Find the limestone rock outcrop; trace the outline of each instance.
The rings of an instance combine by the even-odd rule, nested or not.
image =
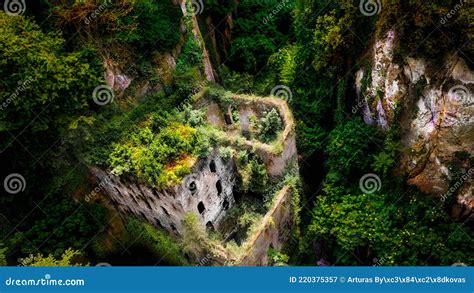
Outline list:
[[[372,54],[372,68],[361,68],[356,75],[356,88],[359,99],[358,106],[354,109],[362,111],[365,122],[387,130],[396,122],[401,125],[402,147],[399,170],[403,174],[408,175],[408,183],[416,186],[423,192],[439,196],[443,200],[456,192],[456,204],[454,208],[453,216],[460,218],[470,215],[474,205],[474,187],[470,163],[464,161],[465,175],[458,179],[456,191],[449,187],[455,178],[455,171],[450,167],[457,154],[463,153],[474,157],[474,101],[473,97],[474,83],[474,73],[463,58],[455,54],[445,57],[442,66],[438,66],[423,59],[407,57],[401,61],[393,57],[396,46],[396,32],[390,31],[384,40],[376,40]],[[397,110],[400,118],[396,120]]]

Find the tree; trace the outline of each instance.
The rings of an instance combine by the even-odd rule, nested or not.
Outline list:
[[[280,1],[276,0],[262,1],[243,0],[237,5],[234,17],[233,32],[233,41],[231,47],[230,59],[228,63],[232,69],[239,71],[246,71],[255,74],[266,65],[268,58],[280,48],[286,44],[289,32],[291,16],[290,12],[294,4],[290,1]]]
[[[258,126],[259,139],[264,142],[268,143],[276,139],[278,132],[282,130],[283,126],[282,120],[279,114],[275,108],[270,111],[263,113],[263,117],[260,118]]]
[[[27,254],[36,253],[39,246],[42,252],[52,255],[56,257],[69,248],[76,249],[84,249],[89,243],[91,238],[98,233],[103,226],[105,214],[103,208],[97,205],[86,205],[78,204],[68,197],[61,199],[55,199],[41,206],[42,213],[41,216],[35,218],[35,222],[26,230],[15,234],[13,241],[16,244],[21,246],[21,251]]]
[[[403,190],[390,190],[391,194],[372,194],[346,195],[342,196],[330,194],[318,198],[311,213],[311,222],[308,227],[307,240],[319,241],[329,247],[326,257],[340,265],[374,265],[374,259],[383,260],[379,265],[450,265],[457,262],[470,264],[474,261],[474,257],[469,253],[469,246],[474,244],[473,239],[465,235],[472,235],[472,230],[452,221],[439,207],[433,206],[431,200],[424,195],[414,193],[408,194]],[[401,197],[405,198],[397,201]]]
[[[371,153],[373,153],[382,142],[381,138],[382,134],[380,130],[375,127],[364,124],[361,119],[353,119],[337,126],[329,135],[329,141],[326,150],[328,156],[327,165],[333,170],[341,173],[341,175],[347,175],[354,171],[367,173],[369,167],[372,160]]]
[[[55,134],[66,127],[73,118],[84,114],[89,109],[88,102],[92,102],[92,93],[95,87],[101,84],[101,67],[99,62],[94,58],[92,49],[86,47],[76,52],[69,53],[64,51],[64,41],[58,32],[44,34],[35,22],[22,17],[9,17],[4,12],[0,12],[0,75],[8,77],[2,80],[0,95],[0,99],[3,103],[0,113],[0,136],[8,137],[7,132],[14,134],[26,129],[28,138],[32,140],[39,140],[44,133]],[[2,139],[2,148],[8,146],[9,139]]]
[[[334,200],[327,196],[322,196],[316,201],[315,206],[311,214],[312,220],[308,230],[309,235],[321,240],[327,240],[334,239],[336,245],[335,250],[335,259],[343,255],[345,251],[357,252],[358,249],[361,255],[367,255],[374,249],[378,249],[391,233],[389,215],[389,211],[385,206],[384,198],[378,195],[372,194],[361,194],[359,195],[345,195],[339,200]]]

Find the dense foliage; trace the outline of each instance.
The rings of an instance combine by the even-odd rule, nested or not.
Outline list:
[[[157,187],[161,187],[178,183],[181,178],[190,172],[190,162],[192,154],[196,141],[196,130],[188,126],[175,123],[158,130],[155,134],[150,128],[142,128],[132,135],[126,140],[114,145],[113,150],[108,160],[113,172],[118,175],[127,174],[134,174],[143,179],[152,186]]]
[[[43,33],[38,25],[31,21],[21,17],[17,18],[11,18],[1,11],[0,15],[1,33],[0,41],[1,50],[0,73],[10,78],[2,80],[2,90],[0,94],[0,98],[3,102],[2,109],[0,113],[0,134],[6,139],[2,139],[2,149],[8,147],[10,139],[5,132],[18,133],[28,127],[29,139],[34,140],[33,134],[37,133],[56,135],[71,122],[71,117],[87,114],[88,104],[92,99],[92,91],[100,82],[101,69],[92,48],[84,47],[77,51],[70,53],[65,51],[64,42],[59,32]],[[44,113],[41,119],[34,119],[40,113]],[[25,142],[35,144],[33,141]]]
[[[236,37],[233,40],[228,64],[239,71],[246,71],[252,73],[256,73],[265,66],[269,56],[278,49],[282,48],[290,36],[289,33],[289,21],[291,18],[290,14],[294,4],[293,1],[286,0],[282,1],[275,0],[267,1],[260,1],[244,0],[239,3],[235,12],[236,19],[234,24],[233,33]],[[275,11],[279,11],[275,15]]]
[[[195,161],[215,151],[225,160],[235,159],[239,175],[236,192],[257,197],[267,203],[272,199],[267,193],[289,180],[271,181],[262,158],[252,149],[238,151],[229,146],[240,117],[231,106],[233,93],[251,93],[269,97],[277,85],[289,88],[288,98],[295,120],[301,179],[293,171],[291,181],[303,183],[301,198],[295,195],[294,214],[301,210],[301,221],[284,251],[269,250],[270,264],[315,265],[320,262],[341,265],[449,265],[460,262],[473,265],[473,225],[457,222],[448,215],[455,199],[453,195],[440,202],[408,186],[405,178],[396,171],[400,153],[400,129],[395,124],[384,131],[363,122],[359,111],[350,111],[357,98],[353,88],[355,72],[363,67],[370,73],[371,61],[367,58],[375,40],[393,31],[396,37],[394,57],[401,64],[406,56],[422,57],[438,68],[443,58],[455,51],[466,60],[471,60],[474,53],[470,20],[474,8],[462,2],[452,0],[428,1],[417,0],[403,1],[382,0],[379,13],[369,17],[360,12],[359,2],[348,0],[265,0],[204,0],[197,18],[204,42],[193,34],[192,17],[182,17],[181,8],[170,0],[68,1],[70,0],[38,1],[23,15],[11,17],[0,10],[0,145],[2,179],[12,173],[21,173],[26,179],[25,191],[15,195],[2,192],[0,218],[0,265],[17,264],[33,266],[75,265],[100,260],[128,261],[121,253],[122,244],[142,252],[146,261],[161,259],[163,264],[178,265],[194,264],[183,252],[196,252],[190,238],[204,241],[208,234],[193,215],[188,215],[184,224],[188,232],[182,244],[173,236],[135,219],[121,219],[109,205],[102,191],[88,204],[83,199],[94,187],[89,168],[99,166],[118,175],[133,177],[153,187],[162,188],[177,184],[189,173]],[[205,45],[215,71],[217,85],[211,86],[207,98],[217,103],[223,112],[227,111],[234,125],[220,127],[208,126],[204,110],[193,107],[195,95],[209,83],[204,78]],[[275,146],[283,129],[282,118],[274,108],[258,116],[251,115],[248,138]],[[97,86],[105,85],[104,72],[114,71],[112,79],[131,78],[127,90],[116,90],[113,101],[105,106],[95,103],[92,93]],[[468,152],[458,152],[450,167],[453,187],[474,161]],[[260,218],[261,213],[244,205],[236,224],[247,229]],[[359,179],[367,173],[377,173],[384,183],[373,192],[361,190]],[[361,87],[366,88],[370,77],[364,77]]]

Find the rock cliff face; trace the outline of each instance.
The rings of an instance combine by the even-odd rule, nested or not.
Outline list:
[[[202,58],[204,70],[204,75],[208,81],[215,81],[215,75],[209,55],[203,39],[195,13],[189,11],[193,11],[193,4],[196,4],[192,1],[186,0],[182,0],[180,5],[182,12],[185,17],[190,17],[192,24],[192,32],[195,38],[200,45],[202,49]]]
[[[163,190],[159,190],[138,182],[134,179],[115,176],[97,168],[91,168],[92,173],[96,176],[99,185],[103,187],[113,205],[120,211],[125,214],[135,215],[159,227],[176,234],[182,234],[183,230],[182,223],[186,213],[191,212],[199,216],[200,221],[209,229],[216,229],[226,210],[234,205],[233,188],[235,184],[236,172],[234,163],[232,159],[225,160],[214,153],[206,158],[199,160],[194,166],[191,174],[185,177],[182,184]]]
[[[457,203],[453,210],[453,216],[460,218],[469,216],[474,205],[472,169],[468,156],[474,156],[474,102],[472,93],[474,89],[474,74],[468,66],[463,58],[455,54],[446,57],[441,67],[422,59],[406,58],[402,61],[395,60],[394,53],[397,39],[396,32],[391,31],[384,40],[376,41],[372,54],[372,68],[363,68],[356,73],[356,88],[359,98],[359,105],[354,109],[362,111],[366,123],[376,125],[386,130],[396,123],[401,125],[402,148],[399,172],[408,175],[408,183],[416,186],[423,192],[439,196],[443,200],[456,193]],[[452,188],[455,170],[450,167],[457,154],[463,154],[467,159],[460,162],[464,173],[455,183],[456,188]]]
[[[172,73],[176,66],[176,61],[181,52],[185,39],[188,34],[192,34],[192,36],[200,46],[202,50],[203,76],[207,81],[216,82],[215,74],[210,57],[201,33],[197,19],[195,14],[190,12],[193,8],[193,3],[189,0],[173,0],[173,4],[180,7],[184,17],[191,19],[189,27],[184,19],[181,23],[181,36],[180,40],[173,50],[169,52],[162,52],[154,57],[154,62],[156,66],[156,72],[160,82],[152,88],[147,80],[138,86],[140,90],[135,94],[142,96],[148,93],[161,90],[172,83],[173,77]],[[122,64],[110,57],[106,57],[103,62],[105,70],[105,79],[108,86],[115,91],[116,94],[121,95],[131,84],[138,73],[137,65],[134,60]]]
[[[291,232],[294,225],[294,219],[292,203],[292,191],[285,187],[276,196],[275,202],[254,233],[249,237],[244,245],[247,248],[237,261],[234,264],[245,266],[255,266],[259,265],[264,266],[268,266],[268,249],[270,248],[278,250],[282,249],[283,244],[290,238]]]

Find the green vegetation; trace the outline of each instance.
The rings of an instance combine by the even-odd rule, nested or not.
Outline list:
[[[84,248],[101,227],[97,227],[104,223],[104,212],[102,207],[94,205],[85,205],[85,203],[76,203],[69,198],[64,198],[59,200],[55,199],[52,203],[44,204],[41,208],[42,214],[29,229],[15,234],[12,240],[14,244],[21,246],[22,253],[29,254],[36,254],[39,247],[46,254],[56,256],[60,256],[63,252],[69,248],[79,250]]]
[[[291,18],[291,11],[294,5],[293,1],[279,1],[277,0],[263,1],[244,0],[239,3],[233,30],[234,37],[231,48],[229,64],[238,71],[243,71],[255,73],[262,69],[271,54],[284,46],[289,37],[289,21]],[[278,13],[275,14],[276,7],[278,7]]]
[[[126,18],[119,21],[136,24],[136,28],[132,30],[122,31],[117,34],[117,40],[139,45],[143,49],[148,51],[151,47],[160,51],[168,51],[174,48],[178,42],[180,36],[179,27],[180,13],[179,8],[173,5],[171,1],[161,0],[156,1],[146,0],[138,1],[134,4],[132,13]]]
[[[383,8],[377,23],[377,37],[386,34],[387,30],[396,25],[396,33],[400,39],[400,50],[397,56],[411,56],[424,57],[430,59],[442,60],[445,54],[453,50],[453,48],[459,48],[463,47],[463,51],[470,56],[474,53],[473,41],[474,33],[468,27],[469,19],[473,12],[474,8],[461,1],[440,0],[435,3],[430,3],[420,0],[416,0],[407,2],[403,2],[384,0],[382,3]]]
[[[141,128],[124,140],[114,145],[113,150],[109,157],[108,162],[114,173],[118,175],[125,174],[133,174],[144,180],[152,186],[157,187],[169,186],[178,183],[179,179],[190,172],[191,163],[193,162],[192,153],[196,140],[196,130],[188,126],[177,123],[171,123],[171,124],[159,130],[155,133],[148,127]]]
[[[40,267],[51,267],[57,266],[61,267],[78,266],[83,266],[83,265],[74,261],[75,258],[81,254],[78,250],[67,249],[59,258],[55,258],[52,254],[45,257],[41,254],[33,255],[20,260],[20,264],[23,266]]]
[[[118,44],[126,44],[148,53],[154,50],[163,52],[173,49],[179,41],[180,35],[179,31],[181,16],[179,7],[174,6],[171,1],[163,0],[151,1],[151,0],[106,2],[98,0],[82,1],[74,1],[71,5],[70,1],[57,0],[45,4],[56,17],[54,25],[59,25],[65,31],[72,34],[76,33],[77,28],[81,27],[80,39],[93,43],[101,49],[110,49]]]
[[[285,266],[288,264],[289,260],[289,256],[273,249],[269,249],[268,254],[269,260],[270,258],[269,265],[278,266]]]
[[[152,226],[135,219],[129,218],[126,225],[124,242],[129,246],[136,245],[143,248],[144,247],[148,249],[152,252],[154,258],[170,265],[186,265],[188,263],[183,254],[182,247],[177,239],[175,239],[170,235],[164,231],[158,230]]]
[[[6,253],[8,249],[9,248],[3,247],[1,248],[0,249],[0,266],[5,266],[7,265],[6,254]]]
[[[179,6],[168,0],[72,1],[41,1],[22,16],[11,17],[0,10],[0,145],[3,174],[20,173],[26,180],[25,190],[17,194],[1,193],[0,234],[5,235],[0,248],[0,266],[19,256],[25,266],[64,266],[118,258],[124,260],[120,248],[109,235],[115,235],[128,246],[143,252],[147,260],[163,259],[163,264],[184,265],[199,263],[213,251],[212,259],[219,263],[224,252],[238,255],[242,250],[241,241],[255,229],[278,191],[284,186],[292,189],[292,212],[297,224],[291,232],[293,237],[281,251],[271,249],[268,254],[271,265],[315,265],[319,259],[337,265],[450,265],[459,261],[473,266],[472,222],[462,223],[451,217],[456,199],[452,191],[438,202],[408,185],[400,169],[402,111],[415,113],[418,108],[404,109],[409,103],[397,103],[387,130],[365,124],[360,111],[350,111],[358,98],[353,87],[356,70],[366,70],[360,86],[363,96],[371,82],[372,65],[369,57],[375,40],[386,37],[390,30],[395,42],[394,60],[403,68],[407,57],[423,57],[430,65],[429,71],[438,72],[444,58],[455,52],[466,60],[473,60],[473,33],[470,20],[474,7],[451,0],[429,1],[400,1],[382,0],[380,13],[371,17],[364,15],[355,1],[305,0],[292,1],[204,0],[204,10],[196,17],[204,40],[195,37],[190,15],[183,17]],[[96,186],[88,168],[96,166],[128,179],[133,178],[151,187],[162,189],[180,184],[199,158],[207,156],[215,150],[227,163],[234,159],[239,176],[235,192],[244,195],[240,206],[229,209],[226,233],[238,227],[240,231],[223,246],[219,237],[229,237],[218,231],[208,232],[194,215],[188,214],[183,223],[186,231],[183,240],[135,219],[117,219],[105,195],[99,193],[91,204],[82,200]],[[282,153],[283,114],[267,104],[252,108],[248,126],[238,109],[239,103],[252,106],[281,84],[291,90],[290,106],[295,120],[298,162],[290,162],[284,176],[272,179],[260,152],[268,148],[273,155]],[[458,190],[474,159],[467,150],[456,153],[449,166],[451,190]],[[113,82],[115,86],[114,101],[101,106],[93,100],[93,89]],[[367,173],[375,173],[383,183],[372,193],[361,190],[359,179]],[[225,117],[214,117],[222,126],[209,125],[206,115],[208,101],[216,102]],[[217,82],[205,81],[203,46],[209,51]],[[382,89],[366,99],[372,104],[382,97]],[[420,96],[426,84],[423,80],[412,89]],[[117,90],[125,77],[132,82],[125,90]]]
[[[389,196],[384,194],[365,194],[337,196],[331,195],[319,197],[316,202],[312,214],[312,221],[308,228],[308,239],[316,239],[325,242],[335,248],[324,258],[337,259],[339,265],[353,265],[355,260],[359,265],[374,265],[373,259],[385,259],[384,265],[450,265],[461,260],[466,263],[472,263],[474,258],[462,252],[474,244],[473,240],[462,236],[469,232],[467,228],[456,228],[457,224],[453,223],[439,207],[433,206],[431,201],[423,195],[415,193],[404,195],[392,190],[393,194]],[[403,199],[394,204],[395,194],[400,195]],[[352,253],[356,254],[359,258],[354,260]]]
[[[72,53],[65,52],[64,42],[59,32],[43,33],[38,25],[33,22],[22,17],[12,18],[0,11],[1,35],[0,39],[1,49],[0,74],[10,77],[2,82],[2,90],[0,94],[0,99],[3,103],[0,115],[0,129],[1,133],[9,132],[14,133],[23,130],[28,126],[28,134],[25,138],[25,144],[41,144],[37,135],[44,135],[57,136],[59,132],[67,128],[72,118],[87,117],[88,103],[92,102],[92,90],[101,83],[100,75],[101,69],[92,47],[83,47]],[[5,149],[11,143],[10,139],[2,140],[1,148]],[[41,120],[34,118],[43,110],[45,114]]]
[[[370,165],[371,160],[370,153],[381,144],[381,134],[379,129],[367,125],[357,118],[356,119],[343,122],[332,130],[329,135],[329,139],[327,144],[326,151],[328,157],[327,164],[330,170],[338,172],[342,175],[357,174],[356,172],[362,172],[367,170]]]
[[[276,139],[278,132],[283,129],[283,125],[282,120],[276,109],[273,108],[271,111],[265,112],[263,114],[259,121],[258,126],[258,132],[259,140],[265,143],[268,143]]]

